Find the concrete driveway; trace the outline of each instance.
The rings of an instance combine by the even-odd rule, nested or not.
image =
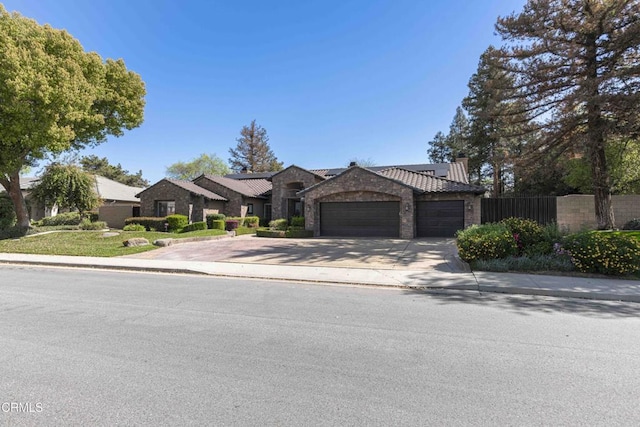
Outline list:
[[[127,256],[129,258],[167,260],[222,262],[281,265],[293,265],[356,268],[420,270],[460,271],[460,266],[453,260],[456,253],[455,238],[431,238],[407,240],[374,238],[334,238],[288,239],[258,238],[252,235],[244,235],[237,237],[206,241],[178,244],[139,254]]]

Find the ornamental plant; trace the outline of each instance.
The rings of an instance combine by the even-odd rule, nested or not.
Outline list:
[[[500,223],[506,226],[513,235],[517,245],[517,254],[522,256],[527,249],[539,244],[543,238],[543,228],[535,221],[529,219],[512,217],[510,218],[506,218],[500,221]]]
[[[608,275],[628,275],[640,272],[640,242],[630,237],[609,232],[598,232],[593,231],[573,234],[566,237],[562,248],[569,254],[573,263],[578,271],[589,273],[596,273]]]
[[[517,244],[511,231],[503,224],[497,223],[492,224],[474,225],[457,233],[457,244],[458,252],[461,258],[468,262],[472,262],[478,260],[497,259],[515,255],[517,252]]]

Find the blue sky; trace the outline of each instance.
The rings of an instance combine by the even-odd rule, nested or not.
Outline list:
[[[151,183],[164,177],[166,165],[192,159],[203,153],[215,154],[226,161],[243,125],[254,119],[268,131],[270,146],[280,161],[308,168],[343,167],[353,158],[371,159],[376,165],[426,163],[428,143],[438,130],[446,133],[456,109],[467,92],[467,82],[476,69],[480,54],[491,44],[500,44],[493,27],[497,17],[521,11],[525,0],[398,0],[248,1],[75,0],[0,0],[6,9],[68,31],[79,40],[87,51],[96,51],[104,58],[120,58],[146,82],[147,93],[144,125],[81,154],[95,154],[136,173],[139,169]]]

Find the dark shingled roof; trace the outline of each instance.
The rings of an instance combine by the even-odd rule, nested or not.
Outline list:
[[[264,198],[266,193],[272,189],[272,183],[265,179],[236,179],[225,176],[204,175],[204,178],[228,188],[246,197],[259,198]]]
[[[426,173],[410,171],[397,167],[393,167],[377,172],[383,176],[401,182],[421,192],[430,192],[445,193],[458,192],[482,194],[486,191],[483,187],[439,177]]]
[[[227,199],[217,194],[203,188],[197,185],[190,181],[186,181],[164,178],[164,179],[155,184],[136,195],[136,197],[139,197],[141,193],[145,192],[159,183],[163,181],[166,181],[190,192],[193,194],[202,196],[210,200],[228,201]]]

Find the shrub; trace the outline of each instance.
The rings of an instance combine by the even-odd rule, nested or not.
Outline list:
[[[288,226],[288,221],[285,219],[280,218],[282,219],[276,219],[269,222],[269,226],[271,229],[278,230],[286,230]]]
[[[640,230],[640,218],[635,218],[625,223],[622,229],[625,230]]]
[[[255,234],[257,229],[256,227],[238,227],[235,231],[237,236],[240,235],[251,234]]]
[[[225,230],[230,231],[232,231],[238,228],[239,224],[240,223],[236,220],[225,220]]]
[[[92,222],[89,218],[85,218],[80,222],[79,227],[82,230],[102,230],[108,228],[106,222],[102,221],[96,221]]]
[[[225,220],[213,220],[211,223],[210,229],[223,230],[225,230]]]
[[[258,229],[256,232],[256,236],[259,237],[281,238],[282,238],[286,237],[286,231],[282,230],[262,229]]]
[[[304,227],[305,225],[305,221],[304,216],[293,216],[291,219],[291,226],[296,227]]]
[[[199,230],[206,230],[207,226],[206,222],[202,221],[200,222],[194,222],[182,228],[181,232],[187,232]]]
[[[123,231],[133,231],[137,232],[142,231],[146,231],[146,227],[144,225],[135,223],[130,223],[132,224],[128,224],[123,227]]]
[[[0,240],[11,239],[22,237],[28,234],[28,228],[21,227],[17,226],[13,226],[5,229],[0,230]]]
[[[555,254],[544,255],[513,257],[508,257],[503,259],[477,260],[471,264],[473,270],[501,272],[514,271],[559,271],[566,272],[576,270],[569,257]]]
[[[166,221],[168,224],[168,230],[178,232],[182,229],[187,226],[189,221],[187,216],[180,214],[173,214],[166,217]]]
[[[69,212],[65,213],[62,213],[55,216],[43,218],[40,222],[43,226],[48,226],[71,225],[79,225],[81,221],[80,213],[76,212]]]
[[[92,222],[96,222],[99,221],[99,213],[97,212],[93,212],[87,212],[83,215],[87,218]]]
[[[9,197],[5,195],[0,195],[0,230],[7,229],[14,226],[16,222],[16,217],[13,204]]]
[[[245,227],[256,228],[259,226],[260,218],[257,216],[246,216],[245,218],[244,216],[243,226]]]
[[[621,275],[632,274],[640,271],[640,242],[627,236],[604,232],[583,232],[566,236],[562,249],[567,251],[578,271],[589,273],[597,273],[609,275]]]
[[[460,257],[466,261],[471,262],[480,259],[491,259],[504,258],[511,255],[515,255],[517,251],[517,246],[512,234],[506,226],[502,224],[498,223],[494,224],[474,225],[464,230],[457,231],[457,246]]]
[[[206,215],[206,219],[207,227],[210,229],[214,229],[213,225],[213,221],[225,220],[226,216],[223,214],[217,213],[219,214],[210,214]]]
[[[147,231],[153,231],[157,230],[161,231],[165,231],[165,217],[133,217],[125,219],[125,225],[132,224],[140,224],[144,226]]]
[[[500,223],[506,226],[512,234],[516,242],[518,249],[518,254],[522,255],[526,249],[541,242],[543,237],[543,229],[537,222],[529,219],[522,218],[510,217],[511,218],[506,218],[500,221]]]
[[[286,237],[289,238],[308,238],[313,237],[313,230],[306,230],[302,228],[291,228],[286,231]]]

